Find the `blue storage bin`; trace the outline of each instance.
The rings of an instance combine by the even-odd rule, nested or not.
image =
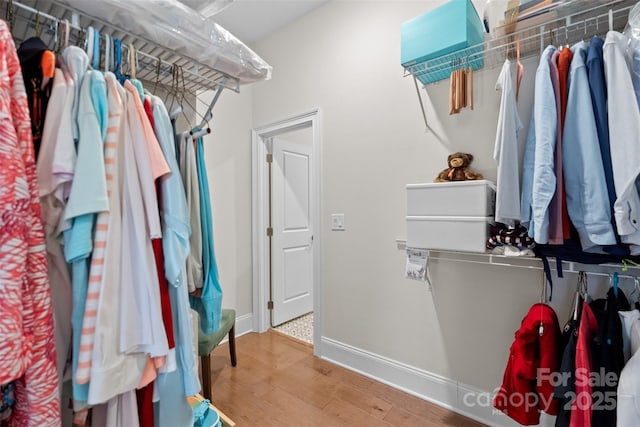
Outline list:
[[[403,23],[401,27],[401,65],[408,69],[424,84],[430,83],[448,78],[453,70],[459,67],[455,60],[451,61],[455,56],[455,52],[484,42],[484,28],[471,0],[450,0],[450,1],[424,14]],[[468,67],[476,69],[483,67],[483,46],[479,45],[477,49],[468,50],[459,56],[469,58],[468,62],[460,63],[459,68]],[[437,60],[446,55],[446,59]]]

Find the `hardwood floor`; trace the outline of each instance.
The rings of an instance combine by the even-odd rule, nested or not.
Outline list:
[[[313,356],[311,346],[272,331],[261,334],[252,333],[236,338],[238,364],[235,368],[230,365],[228,344],[219,345],[212,354],[211,361],[213,392],[213,403],[239,426],[360,426],[481,427],[481,424],[418,398]]]

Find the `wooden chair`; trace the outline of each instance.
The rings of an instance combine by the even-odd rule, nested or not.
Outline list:
[[[212,334],[205,334],[199,327],[198,340],[198,351],[201,361],[203,396],[211,402],[211,369],[210,354],[215,348],[224,338],[228,333],[229,341],[229,347],[231,364],[234,368],[237,364],[235,345],[235,322],[236,314],[234,309],[222,309],[220,329]]]

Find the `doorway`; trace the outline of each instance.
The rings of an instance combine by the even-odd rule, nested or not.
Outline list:
[[[260,332],[312,312],[313,316],[313,337],[314,353],[320,356],[321,318],[321,218],[320,157],[321,149],[319,109],[254,129],[252,133],[253,209],[253,296],[254,331]]]

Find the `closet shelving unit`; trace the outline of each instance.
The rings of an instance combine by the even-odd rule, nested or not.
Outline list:
[[[519,268],[542,271],[543,267],[541,259],[531,256],[510,256],[494,254],[489,252],[483,253],[479,253],[430,249],[418,248],[410,248],[406,246],[406,241],[402,240],[396,240],[397,249],[403,250],[412,249],[426,252],[428,260],[432,260],[469,263],[514,268]],[[585,272],[591,275],[607,277],[615,272],[619,272],[619,277],[632,279],[635,277],[640,277],[640,267],[628,263],[625,273],[620,273],[623,266],[619,264],[608,263],[604,264],[582,264],[574,262],[563,261],[562,270],[564,274],[576,274],[580,272]],[[550,258],[549,260],[552,270],[555,271],[555,260]]]
[[[81,45],[85,36],[85,29],[90,26],[98,30],[102,35],[106,34],[121,39],[123,50],[123,70],[125,74],[131,67],[127,62],[129,43],[135,47],[136,78],[140,80],[150,89],[159,87],[169,95],[178,98],[188,95],[197,96],[199,91],[212,90],[216,92],[203,119],[207,122],[211,117],[211,112],[222,91],[228,89],[236,92],[240,92],[240,80],[216,69],[198,62],[127,31],[115,24],[106,22],[97,17],[85,16],[53,0],[25,0],[21,1],[1,0],[3,17],[10,25],[16,46],[25,39],[37,35],[50,47],[56,47],[65,25],[63,22],[66,18],[70,23],[69,45]],[[235,422],[210,403],[210,407],[217,412],[224,427],[235,427]],[[201,394],[193,397],[199,401],[205,401]]]
[[[56,37],[65,29],[63,21],[67,19],[71,24],[70,44],[81,44],[85,36],[85,29],[90,26],[105,34],[121,39],[123,50],[123,65],[125,73],[129,66],[127,59],[129,43],[135,47],[137,78],[150,88],[160,87],[167,93],[180,96],[184,93],[196,96],[200,90],[213,90],[217,92],[227,89],[237,92],[241,91],[239,79],[201,63],[128,31],[114,23],[109,23],[97,17],[84,15],[54,0],[24,0],[20,1],[2,0],[4,19],[13,21],[13,31],[14,39],[19,42],[40,32],[40,36],[49,47],[56,46]]]
[[[502,65],[506,58],[516,58],[516,43],[520,41],[521,58],[539,56],[547,45],[566,46],[582,40],[588,41],[594,34],[604,37],[609,30],[621,31],[627,23],[629,10],[636,4],[636,0],[573,0],[558,3],[556,7],[536,18],[544,19],[543,23],[509,32],[509,26],[499,28],[497,34],[503,31],[504,35],[492,37],[486,35],[484,42],[464,49],[410,66],[405,68],[404,76],[413,76],[425,124],[429,130],[428,122],[419,88],[417,77],[428,77],[436,83],[449,77],[451,69],[462,68],[483,57],[483,69],[493,69]]]

